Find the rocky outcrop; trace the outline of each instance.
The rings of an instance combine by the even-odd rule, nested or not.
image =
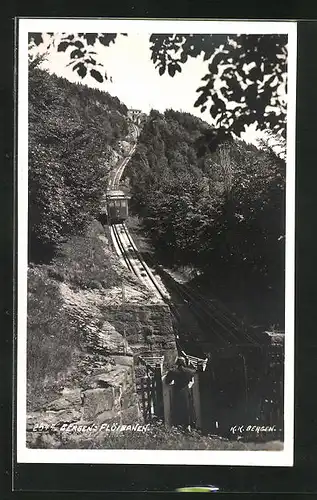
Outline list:
[[[98,353],[106,356],[111,354],[128,356],[132,356],[133,354],[132,350],[123,336],[119,333],[116,330],[107,320],[100,328],[92,327],[86,327],[86,331],[84,335],[84,340],[86,348],[88,352],[98,352]]]
[[[130,425],[142,420],[136,388],[135,366],[139,354],[164,354],[166,362],[174,361],[176,350],[170,312],[166,304],[155,301],[152,294],[140,283],[117,265],[116,273],[125,283],[125,295],[123,304],[121,281],[106,288],[87,289],[77,288],[64,280],[58,284],[64,307],[77,325],[80,345],[63,377],[54,386],[54,391],[47,396],[48,401],[39,408],[31,407],[34,411],[27,413],[27,446],[32,447],[56,448],[67,445],[69,439],[74,437],[74,433],[64,428],[100,428],[106,423],[113,424],[117,422]],[[86,430],[77,434],[75,440],[80,447],[91,447],[97,439],[104,439],[104,434],[90,433]],[[89,439],[87,443],[83,446],[83,440]]]
[[[69,424],[76,424],[76,426],[100,427],[106,422],[112,424],[117,422],[130,424],[141,420],[138,399],[136,394],[133,357],[117,355],[108,363],[106,357],[104,365],[94,366],[89,370],[82,370],[87,375],[81,378],[80,387],[66,387],[62,389],[60,397],[48,403],[39,411],[29,413],[27,417],[27,446],[32,447],[59,447],[63,440],[63,433]],[[88,438],[86,432],[77,436],[77,440]]]

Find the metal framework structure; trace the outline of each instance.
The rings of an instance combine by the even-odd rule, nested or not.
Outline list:
[[[150,370],[154,373],[155,368],[159,367],[162,373],[163,370],[164,356],[156,356],[152,355],[154,356],[139,356],[139,358],[140,362]]]

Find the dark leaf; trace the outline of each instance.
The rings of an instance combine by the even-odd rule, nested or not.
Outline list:
[[[232,129],[235,134],[239,136],[245,129],[245,121],[243,118],[239,118],[233,122]]]
[[[29,43],[33,41],[37,46],[43,43],[43,38],[41,33],[29,33]]]
[[[104,82],[103,81],[103,76],[99,73],[101,72],[94,70],[96,69],[91,69],[90,72],[91,76],[97,81],[100,83]]]
[[[222,63],[224,62],[225,58],[224,59],[224,54],[221,52],[214,56],[212,61],[209,65],[208,67],[211,74],[217,74],[219,69],[218,66]]]
[[[217,94],[215,94],[213,98],[214,100],[215,105],[217,106],[220,111],[225,111],[226,107],[226,106],[223,100],[219,98]]]
[[[215,119],[218,113],[218,109],[217,106],[213,106],[215,105],[211,106],[210,111],[210,113],[213,119]]]
[[[94,45],[96,41],[98,34],[96,33],[86,33],[84,37],[87,42],[88,45]]]
[[[96,65],[96,61],[92,58],[86,58],[84,61],[89,64]]]
[[[78,49],[76,49],[72,51],[70,55],[71,58],[79,58],[84,56],[84,53],[80,50]]]
[[[68,47],[71,44],[68,42],[64,41],[60,43],[59,42],[58,48],[58,52],[65,52],[65,51]]]
[[[84,47],[84,44],[80,41],[76,41],[72,44],[74,45],[80,49]]]
[[[248,75],[247,76],[249,79],[254,81],[261,80],[263,76],[263,74],[260,68],[260,65],[256,66],[250,70]]]
[[[212,52],[210,51],[205,51],[204,57],[203,60],[205,61],[209,59],[210,59],[210,58],[212,54]]]
[[[211,79],[212,77],[212,75],[210,74],[209,74],[205,75],[205,76],[201,78],[201,80],[206,81]]]
[[[186,63],[188,58],[188,55],[184,52],[183,52],[180,57],[180,61],[183,63]]]
[[[73,68],[73,71],[77,70],[83,63],[82,62],[78,62],[73,66],[72,70]]]
[[[105,46],[109,46],[110,44],[110,43],[114,42],[114,41],[117,36],[116,34],[103,34],[98,38],[100,43]]]
[[[84,78],[85,77],[87,73],[87,69],[85,65],[82,63],[80,63],[80,65],[77,71],[78,75],[82,78]]]
[[[198,92],[203,92],[207,94],[207,92],[210,96],[210,91],[208,87],[206,86],[202,86],[204,87],[200,87],[195,91]]]
[[[270,86],[271,86],[271,85],[275,79],[276,77],[276,76],[274,73],[265,83],[265,85]],[[277,83],[276,86],[278,85]]]
[[[198,107],[205,103],[207,101],[208,95],[206,93],[202,93],[199,97],[194,104],[195,107]]]
[[[173,77],[175,74],[175,66],[170,64],[169,66],[168,64],[168,72],[171,77]]]
[[[159,71],[160,76],[162,76],[164,74],[165,70],[165,66],[160,66]]]

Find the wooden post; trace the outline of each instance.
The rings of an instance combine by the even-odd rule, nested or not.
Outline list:
[[[151,413],[152,415],[151,406],[151,394],[151,379],[149,375],[149,373],[146,379],[146,383],[147,401],[147,414],[149,419],[151,419]]]
[[[201,374],[203,371],[203,365],[199,362],[197,372],[194,376],[194,383],[192,389],[193,402],[194,412],[196,420],[196,428],[201,430],[202,426],[201,405],[201,396],[200,392],[201,380]]]
[[[162,376],[161,366],[158,362],[155,367],[154,379],[155,383],[155,410],[156,416],[160,418],[164,418],[163,397]]]
[[[165,374],[162,378],[162,388],[163,404],[164,420],[165,426],[169,427],[171,424],[171,397],[172,387],[168,385],[165,381],[166,376]]]
[[[156,380],[154,374],[153,374],[150,379],[151,400],[150,410],[151,412],[151,419],[153,416],[157,416],[157,406],[156,387]]]
[[[145,394],[144,377],[141,377],[140,381],[141,389],[142,404],[142,408],[144,420],[146,420],[146,405]]]

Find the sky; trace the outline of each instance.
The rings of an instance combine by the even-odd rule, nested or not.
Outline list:
[[[199,108],[195,108],[194,103],[199,95],[196,90],[204,83],[200,79],[208,73],[208,61],[203,61],[203,55],[193,58],[189,58],[187,62],[183,64],[181,73],[177,72],[173,78],[166,74],[160,76],[152,61],[149,40],[150,34],[144,33],[131,33],[127,36],[118,35],[115,43],[106,48],[98,42],[91,49],[97,52],[96,58],[103,63],[109,77],[105,82],[99,83],[89,75],[82,80],[67,64],[69,63],[69,52],[57,52],[56,48],[51,48],[47,54],[47,59],[41,66],[46,69],[73,82],[80,82],[107,92],[117,97],[130,108],[139,109],[146,113],[152,109],[156,109],[162,112],[170,108],[176,110],[188,112],[211,124],[212,122],[208,109],[202,114]],[[240,137],[246,141],[256,144],[257,138],[263,137],[263,133],[256,130],[256,125],[252,124]],[[31,51],[32,54],[43,51],[43,46],[38,47]],[[60,34],[55,34],[56,42],[60,39]],[[43,40],[50,40],[47,36]]]

